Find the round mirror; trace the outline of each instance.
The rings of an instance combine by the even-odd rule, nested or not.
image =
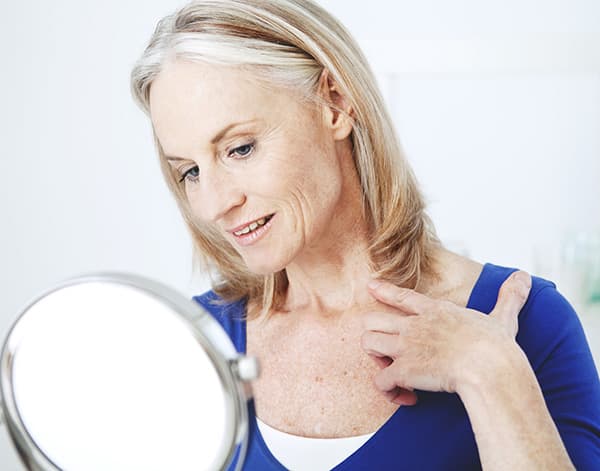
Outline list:
[[[95,470],[213,470],[226,468],[237,454],[238,466],[243,462],[247,436],[247,382],[257,376],[256,362],[239,355],[217,321],[198,305],[162,285],[143,278],[121,275],[92,275],[72,280],[50,291],[29,305],[14,324],[5,341],[1,359],[2,406],[9,433],[28,469]]]

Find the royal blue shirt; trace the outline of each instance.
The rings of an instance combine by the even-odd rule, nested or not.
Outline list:
[[[527,356],[539,382],[548,408],[573,463],[578,471],[600,470],[600,381],[581,324],[574,310],[549,281],[534,277],[529,297],[519,315],[518,343]],[[472,429],[466,412],[458,394],[418,391],[418,405],[400,407],[372,437],[351,455],[332,469],[336,471],[351,470],[461,470],[482,469]],[[215,303],[219,298],[212,292],[193,298],[212,314],[221,324],[240,353],[245,353],[246,345],[245,302]],[[489,314],[495,305],[501,284],[515,269],[486,264],[471,293],[467,307]],[[243,470],[251,471],[285,470],[284,466],[271,454],[259,431],[252,402],[249,402],[249,443]]]

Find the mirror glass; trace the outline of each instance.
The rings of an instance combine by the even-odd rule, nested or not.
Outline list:
[[[235,391],[231,391],[224,373],[215,364],[215,351],[211,351],[188,317],[195,315],[204,323],[220,326],[199,307],[187,317],[155,293],[132,285],[98,279],[69,285],[52,291],[29,306],[13,327],[4,347],[2,370],[2,387],[5,413],[16,422],[10,431],[21,453],[35,443],[33,451],[61,470],[181,470],[218,469],[230,460],[238,440],[240,419],[236,417]]]

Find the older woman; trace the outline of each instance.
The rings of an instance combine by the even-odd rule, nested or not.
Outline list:
[[[309,0],[214,0],[194,2],[161,21],[131,76],[135,96],[151,118],[163,171],[191,232],[198,254],[215,276],[214,290],[195,299],[213,313],[230,335],[238,350],[259,357],[263,373],[253,386],[254,400],[246,469],[528,469],[598,469],[600,465],[600,383],[578,318],[551,283],[511,269],[474,262],[443,249],[424,211],[424,203],[413,174],[404,159],[368,65],[352,38],[333,17]]]

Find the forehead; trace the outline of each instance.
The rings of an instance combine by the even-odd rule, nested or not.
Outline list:
[[[267,86],[254,75],[246,70],[239,68],[184,61],[174,61],[166,64],[153,82],[150,91],[150,114],[155,131],[163,149],[177,149],[182,142],[188,141],[191,135],[199,142],[207,142],[224,127],[234,122],[282,119],[285,113],[290,111],[291,96],[289,92],[282,88]]]

